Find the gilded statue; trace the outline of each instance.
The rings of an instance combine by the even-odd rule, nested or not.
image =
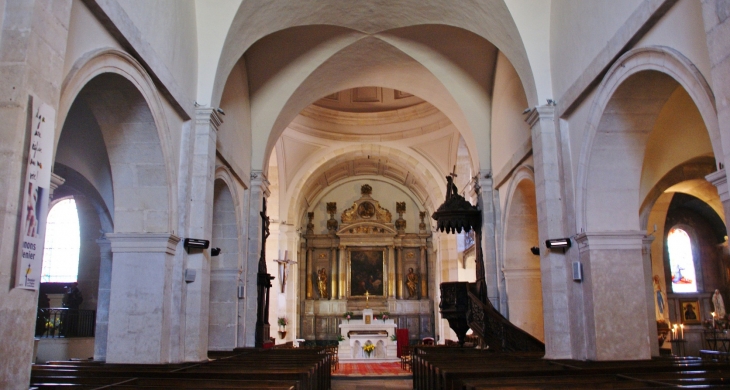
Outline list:
[[[319,293],[321,298],[326,298],[328,297],[327,290],[327,281],[328,277],[325,268],[322,268],[317,272],[318,276],[318,287]]]
[[[418,277],[414,272],[414,268],[409,268],[408,272],[407,277],[406,285],[409,293],[409,298],[417,297],[417,293]]]

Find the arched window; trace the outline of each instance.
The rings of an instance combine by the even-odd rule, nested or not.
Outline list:
[[[696,276],[693,256],[692,251],[692,245],[689,234],[680,228],[676,227],[671,229],[667,237],[667,246],[669,257],[672,280],[672,291],[676,293],[692,293],[697,292]]]
[[[73,198],[69,198],[60,201],[53,206],[48,214],[42,268],[41,282],[55,282],[64,283],[77,281],[78,273],[80,240],[79,223],[76,204]]]

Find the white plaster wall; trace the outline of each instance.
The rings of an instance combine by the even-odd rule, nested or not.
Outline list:
[[[582,73],[601,50],[639,5],[642,0],[585,1],[581,0],[553,0],[550,14],[551,24],[550,39],[551,63],[553,91],[556,98],[562,97],[565,92]]]
[[[237,10],[243,0],[195,0],[195,5],[197,28],[198,62],[197,97],[196,101],[202,105],[209,105],[211,89],[215,78],[215,74],[224,41]]]
[[[658,22],[636,45],[636,47],[643,47],[655,45],[668,46],[680,52],[690,60],[699,70],[711,86],[711,68],[706,35],[702,15],[702,2],[694,0],[680,0]]]
[[[669,99],[661,110],[653,129],[649,137],[643,161],[639,199],[643,202],[645,197],[661,178],[677,165],[696,157],[714,155],[708,132],[705,127],[701,116],[691,98],[682,87],[678,87],[672,94]]]
[[[63,71],[65,76],[80,57],[96,49],[106,47],[121,50],[123,49],[116,40],[110,35],[106,29],[91,12],[81,0],[73,0],[71,11],[71,16],[68,39]]]
[[[154,1],[142,0],[120,0],[119,3],[140,32],[160,58],[180,86],[187,99],[194,100],[197,83],[197,53],[196,8],[194,0],[158,0]],[[185,104],[190,102],[180,102]]]
[[[493,173],[501,172],[510,161],[515,152],[526,142],[530,141],[531,135],[530,128],[524,120],[523,111],[528,105],[521,82],[517,73],[505,56],[500,52],[497,57],[492,106],[492,131],[491,140]]]
[[[246,180],[248,180],[251,164],[252,147],[251,142],[251,113],[247,71],[243,58],[234,68],[226,84],[221,100],[221,107],[225,113],[223,124],[219,127],[217,141],[217,150],[229,164],[235,173]]]

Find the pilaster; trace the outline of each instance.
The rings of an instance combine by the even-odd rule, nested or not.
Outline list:
[[[730,194],[728,190],[726,170],[724,168],[705,176],[705,179],[711,183],[717,188],[719,196],[723,206],[724,216],[730,216]],[[726,229],[730,224],[730,219],[726,218]]]
[[[109,314],[109,309],[111,290],[112,266],[112,256],[111,243],[105,236],[96,241],[99,247],[100,253],[99,279],[98,296],[96,312],[95,342],[94,351],[94,361],[106,361]]]
[[[650,293],[647,289],[651,264],[642,253],[645,235],[640,231],[584,232],[576,237],[580,259],[583,266],[583,283],[585,294],[584,307],[586,328],[587,360],[638,360],[650,358],[652,348],[650,335],[656,334],[655,326],[650,326],[654,320],[653,307],[648,307],[651,301],[647,301]]]

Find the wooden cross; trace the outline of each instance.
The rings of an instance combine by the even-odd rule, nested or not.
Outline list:
[[[452,171],[449,175],[453,177],[457,177],[459,176],[455,173],[456,165],[454,165]]]
[[[292,264],[296,264],[297,262],[287,259],[288,253],[287,249],[284,252],[284,257],[282,261],[282,259],[274,260],[275,262],[279,263],[279,271],[278,269],[280,287],[281,289],[281,293],[285,293],[285,287],[288,276],[288,272],[287,265]],[[281,251],[279,251],[279,257],[281,257]]]

